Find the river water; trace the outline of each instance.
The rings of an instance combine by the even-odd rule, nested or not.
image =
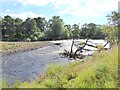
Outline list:
[[[2,56],[2,79],[6,79],[9,83],[12,83],[16,81],[16,80],[23,81],[34,79],[34,77],[38,74],[45,72],[46,68],[49,64],[59,63],[61,64],[65,64],[71,61],[66,58],[60,58],[62,57],[58,54],[63,51],[65,50],[63,49],[70,50],[70,45],[71,47],[72,40],[61,40],[59,41],[50,41],[53,43],[63,43],[60,46],[54,45],[49,46],[41,48],[34,50],[23,52],[13,54],[4,56]],[[74,45],[73,50],[77,49],[76,48]],[[101,41],[96,41],[99,42]]]
[[[36,74],[38,74],[44,72],[48,64],[59,63],[63,64],[64,63],[69,61],[65,58],[61,58],[61,56],[56,52],[59,51],[59,47],[57,46],[46,46],[48,47],[40,48],[35,50],[24,52],[14,54],[5,56],[2,57],[2,67],[3,73],[2,71],[3,78],[7,78],[7,79],[9,83],[15,81],[16,79],[22,81],[24,81],[29,80],[34,78]]]

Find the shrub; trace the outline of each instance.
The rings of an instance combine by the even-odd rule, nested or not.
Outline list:
[[[30,42],[32,40],[30,38],[26,38],[25,41]]]
[[[35,35],[33,38],[33,41],[37,41],[38,39]]]

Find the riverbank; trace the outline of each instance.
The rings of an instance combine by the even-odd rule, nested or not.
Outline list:
[[[24,82],[19,85],[18,83],[17,86],[14,87],[21,88],[117,88],[118,74],[118,46],[115,46],[110,49],[111,50],[105,51],[103,51],[99,53],[94,54],[92,58],[87,58],[82,61],[84,62],[81,62],[77,61],[65,66],[59,65],[53,64],[55,65],[50,65],[47,70],[45,75],[41,75],[34,80],[30,82]]]
[[[52,45],[52,43],[48,41],[42,41],[38,42],[0,42],[0,44],[2,48],[0,49],[0,53],[2,53],[2,55],[6,55],[15,53],[27,51],[36,49],[48,46]]]

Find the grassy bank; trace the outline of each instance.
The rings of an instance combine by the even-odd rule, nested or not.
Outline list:
[[[88,58],[81,62],[79,61],[77,61],[65,66],[59,65],[58,64],[50,65],[47,70],[45,75],[39,75],[34,81],[28,82],[24,82],[19,85],[18,84],[12,87],[23,88],[113,88],[117,87],[118,73],[118,48],[119,47],[115,46],[110,50],[106,51],[103,51],[99,53],[94,54],[92,58]]]
[[[2,47],[0,51],[0,52],[4,54],[8,54],[16,52],[26,51],[38,48],[44,47],[50,45],[51,45],[51,43],[47,41],[42,41],[38,42],[0,42],[0,43]]]

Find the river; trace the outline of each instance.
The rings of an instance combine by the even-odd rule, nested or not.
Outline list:
[[[60,46],[54,45],[49,46],[33,50],[24,52],[17,53],[9,55],[3,56],[2,57],[2,79],[6,79],[9,83],[12,83],[16,81],[17,80],[21,81],[19,82],[30,80],[35,78],[35,76],[41,73],[44,73],[46,69],[46,67],[50,64],[58,63],[63,64],[65,64],[71,61],[66,58],[60,58],[62,57],[58,54],[61,52],[65,49],[70,50],[70,45],[71,47],[72,40],[60,40],[58,41],[50,41],[53,43],[63,43]],[[74,45],[73,50],[77,49],[76,48]],[[101,41],[96,41],[99,42]]]

